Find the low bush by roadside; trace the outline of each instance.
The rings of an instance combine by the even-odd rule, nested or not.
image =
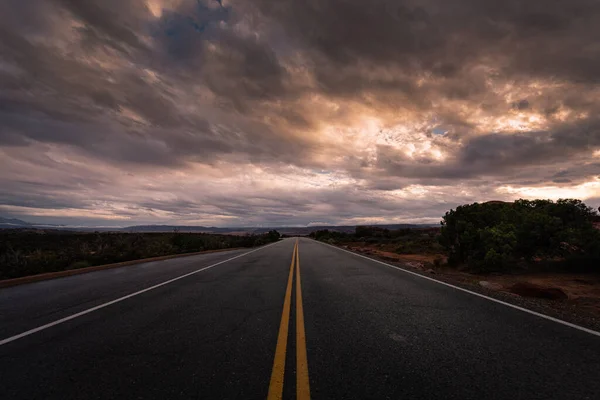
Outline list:
[[[279,240],[280,235],[276,230],[260,235],[243,236],[196,233],[84,233],[53,230],[2,230],[0,234],[0,279],[8,279],[48,272],[52,272],[161,256],[190,253],[199,251],[258,246]]]

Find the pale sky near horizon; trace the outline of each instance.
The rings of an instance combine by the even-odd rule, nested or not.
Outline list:
[[[400,0],[95,0],[3,0],[0,6],[0,215],[38,222],[77,225],[191,224],[225,226],[270,226],[319,224],[436,223],[447,210],[468,202],[525,198],[578,198],[596,208],[600,205],[600,3],[596,0]]]

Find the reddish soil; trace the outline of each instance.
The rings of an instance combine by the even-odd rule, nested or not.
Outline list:
[[[503,275],[486,277],[485,280],[499,285],[502,291],[508,291],[513,285],[523,282],[527,282],[547,288],[560,288],[568,297],[567,302],[575,304],[579,307],[584,308],[600,316],[600,276],[587,274],[577,274],[537,273],[535,274]]]
[[[390,261],[394,261],[406,263],[416,268],[432,267],[434,264],[434,260],[439,259],[442,264],[446,262],[446,257],[442,254],[399,254],[394,251],[394,245],[367,245],[363,243],[358,243],[354,242],[341,246],[353,251],[357,251],[366,254],[371,254]]]

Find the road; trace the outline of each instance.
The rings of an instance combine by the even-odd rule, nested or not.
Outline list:
[[[252,251],[238,250],[154,262],[30,284],[0,290],[0,398],[7,399],[295,399],[596,399],[600,398],[600,337],[595,335],[452,288],[306,238],[288,239]]]

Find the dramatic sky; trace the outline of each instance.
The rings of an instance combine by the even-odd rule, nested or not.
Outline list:
[[[105,0],[1,0],[0,5],[0,215],[38,222],[114,226],[152,223],[254,226],[414,222],[435,223],[449,209],[469,202],[523,198],[580,198],[593,207],[600,206],[600,1],[594,0]]]

